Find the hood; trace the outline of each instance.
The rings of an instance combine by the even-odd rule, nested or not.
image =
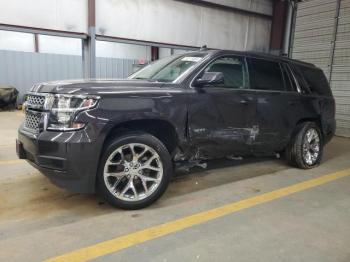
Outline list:
[[[157,92],[162,91],[162,87],[170,85],[165,83],[147,81],[143,80],[115,79],[106,80],[90,79],[83,79],[81,80],[73,80],[57,81],[41,83],[33,86],[30,92],[45,93],[64,94],[87,95],[103,95],[123,93],[128,93],[151,92]]]

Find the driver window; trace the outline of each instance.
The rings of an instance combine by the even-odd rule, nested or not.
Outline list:
[[[240,57],[228,56],[219,58],[210,64],[203,72],[221,72],[224,77],[224,83],[216,86],[235,89],[244,89],[248,88],[247,75],[246,67],[244,58]]]

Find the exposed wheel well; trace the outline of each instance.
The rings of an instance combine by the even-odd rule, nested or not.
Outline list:
[[[307,122],[312,122],[316,124],[319,128],[321,132],[322,138],[323,140],[324,138],[324,136],[322,127],[320,119],[316,118],[302,118],[304,119],[300,119],[296,124],[294,128],[290,134],[289,140],[288,143],[284,149],[280,151],[281,153],[285,152],[286,148],[288,147],[295,137],[299,131],[301,126],[300,124]]]
[[[319,128],[323,137],[324,133],[323,135],[323,130],[321,122],[319,118],[304,118],[302,119],[301,119],[297,122],[296,127],[297,130],[298,125],[302,124],[300,123],[308,122],[312,122],[316,124]]]
[[[302,118],[304,119],[300,119],[296,124],[293,131],[292,132],[289,139],[289,143],[291,142],[296,135],[300,129],[300,124],[303,123],[308,122],[312,122],[316,124],[319,128],[321,132],[322,138],[323,140],[324,136],[323,131],[320,119],[316,118]]]
[[[297,125],[304,122],[313,122],[317,124],[321,129],[321,122],[319,118],[302,118],[304,119],[300,119],[297,123]]]
[[[160,140],[166,147],[171,155],[176,148],[178,143],[178,139],[177,134],[173,125],[166,121],[154,119],[148,120],[135,120],[124,122],[113,127],[108,134],[105,140],[104,144],[108,143],[109,140],[126,133],[129,131],[141,131],[146,132],[151,134]]]

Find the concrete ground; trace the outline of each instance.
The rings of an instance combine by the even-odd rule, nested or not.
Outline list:
[[[269,158],[234,161],[212,161],[207,170],[197,169],[189,173],[180,173],[170,185],[165,195],[156,203],[147,209],[135,211],[124,211],[113,208],[94,195],[73,194],[54,186],[43,176],[24,161],[17,160],[14,143],[18,126],[23,117],[20,111],[0,112],[0,261],[39,261],[61,255],[65,253],[177,219],[265,193],[342,170],[350,168],[350,139],[336,137],[325,149],[324,160],[320,167],[310,170],[301,170],[289,167],[283,160]],[[345,177],[236,212],[136,245],[97,258],[96,261],[256,261],[305,261],[312,262],[335,261],[350,262],[350,175]]]

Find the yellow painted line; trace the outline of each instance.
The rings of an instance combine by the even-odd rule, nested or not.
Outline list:
[[[337,172],[299,183],[273,191],[240,201],[232,203],[216,208],[159,225],[106,241],[90,246],[46,260],[47,261],[54,261],[58,262],[63,261],[85,261],[93,259],[131,247],[135,245],[167,235],[223,216],[264,203],[274,200],[311,188],[339,179],[350,175],[350,169]]]
[[[1,144],[0,147],[14,147],[15,149],[15,144]]]
[[[8,165],[15,164],[24,163],[24,160],[20,159],[15,159],[17,160],[2,160],[0,161],[0,165]]]

